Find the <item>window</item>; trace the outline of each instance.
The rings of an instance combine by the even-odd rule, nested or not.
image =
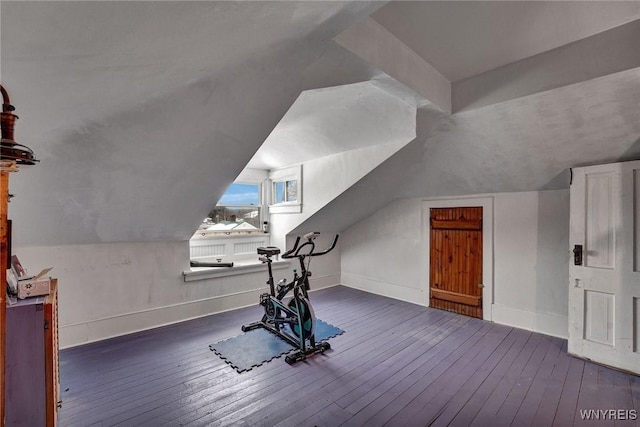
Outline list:
[[[287,181],[278,181],[273,183],[274,187],[274,193],[275,195],[274,204],[286,203],[290,203],[297,202],[297,180],[289,180]]]
[[[214,235],[219,234],[226,235],[249,234],[258,232],[262,232],[262,220],[261,216],[262,210],[261,184],[249,183],[233,183],[204,220],[196,234],[204,235]]]
[[[255,178],[255,182],[236,182],[229,186],[225,193],[208,215],[190,240],[190,261],[234,263],[238,265],[259,263],[256,251],[258,247],[269,245],[270,237],[262,231],[263,196],[262,198],[263,186],[258,179],[266,180],[268,172],[264,171],[264,177],[247,177],[250,179]]]
[[[298,213],[302,212],[302,165],[291,167],[270,172],[269,177],[272,183],[272,196],[273,202],[269,207],[269,213]]]

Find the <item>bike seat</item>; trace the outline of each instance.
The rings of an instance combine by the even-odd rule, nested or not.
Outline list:
[[[257,248],[257,253],[260,255],[274,256],[275,255],[280,254],[280,249],[276,247],[270,246],[266,247],[261,247]]]

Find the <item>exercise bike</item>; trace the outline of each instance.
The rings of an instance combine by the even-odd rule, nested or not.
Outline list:
[[[301,237],[298,236],[292,249],[282,254],[283,259],[298,258],[300,265],[300,271],[293,269],[294,275],[292,281],[287,283],[286,279],[282,279],[276,286],[274,282],[272,267],[273,258],[280,253],[280,249],[272,246],[258,248],[259,260],[267,264],[269,292],[260,295],[260,305],[264,307],[264,314],[262,320],[242,326],[243,332],[258,328],[264,328],[276,335],[298,349],[293,353],[286,356],[285,360],[289,365],[304,359],[313,354],[322,353],[330,348],[330,344],[324,341],[316,343],[315,338],[315,314],[308,297],[310,271],[309,266],[312,257],[325,255],[335,248],[339,236],[336,235],[331,246],[321,252],[315,252],[315,240],[321,233],[313,232],[302,236],[306,241],[300,245]],[[292,296],[286,303],[284,300],[288,292],[292,292]]]

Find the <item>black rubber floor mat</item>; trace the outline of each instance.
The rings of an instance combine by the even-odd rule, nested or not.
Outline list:
[[[218,342],[210,345],[209,348],[239,373],[245,372],[290,352],[295,349],[290,344],[267,330],[259,328],[249,331],[241,335]],[[343,333],[343,330],[316,318],[315,333],[317,342],[334,337]]]

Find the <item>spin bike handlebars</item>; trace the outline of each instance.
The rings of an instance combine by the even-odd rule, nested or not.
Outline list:
[[[334,249],[337,243],[339,236],[337,233],[335,237],[331,246],[324,250],[319,252],[314,252],[315,248],[314,240],[321,234],[318,232],[312,232],[304,235],[304,239],[308,240],[301,245],[299,245],[301,238],[300,236],[297,237],[293,248],[286,252],[281,255],[282,258],[293,258],[301,256],[318,256],[323,255],[328,253]],[[310,252],[302,254],[300,254],[301,249],[306,246],[311,246]]]

